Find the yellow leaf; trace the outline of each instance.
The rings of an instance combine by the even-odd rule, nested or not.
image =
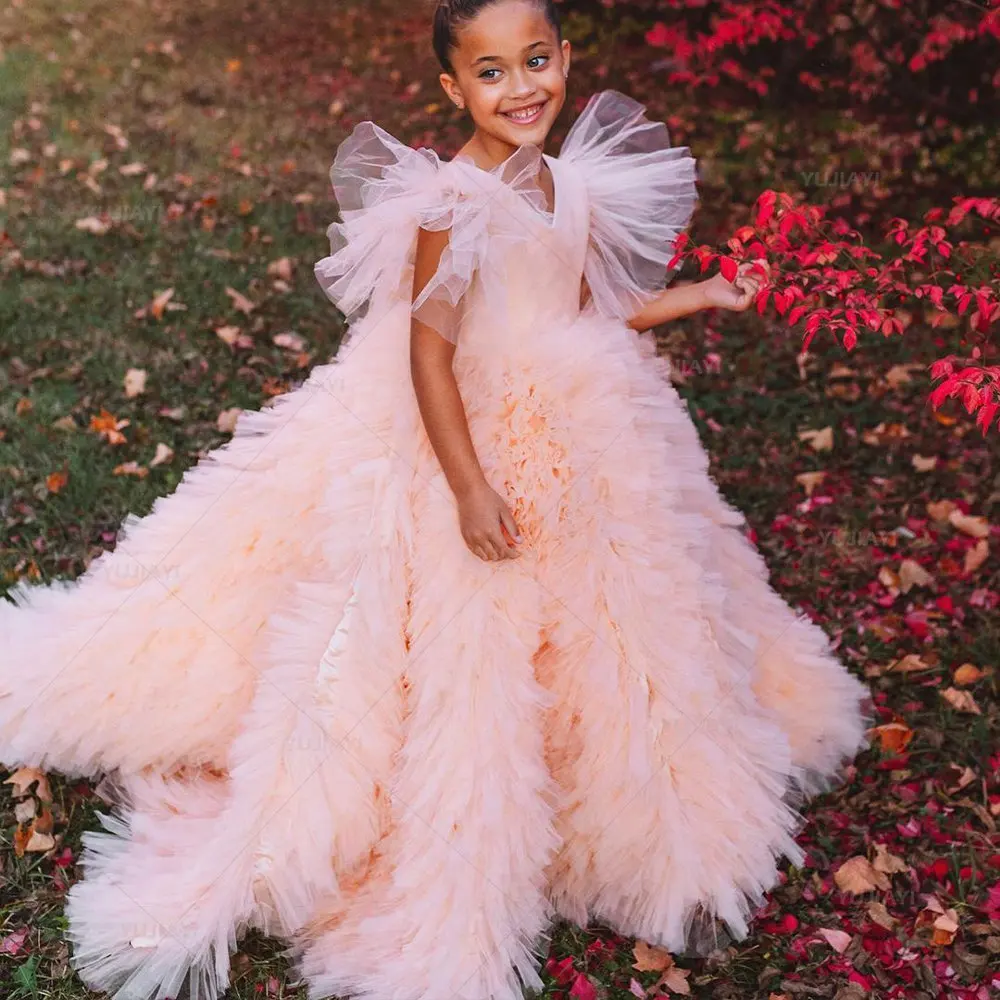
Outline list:
[[[985,672],[978,667],[971,663],[964,663],[955,670],[953,677],[955,683],[964,686],[976,683],[985,676]]]

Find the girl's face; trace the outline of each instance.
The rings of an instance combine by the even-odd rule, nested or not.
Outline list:
[[[559,43],[556,32],[538,5],[530,0],[502,0],[483,9],[475,18],[458,29],[452,59],[455,74],[441,74],[441,84],[454,102],[468,108],[478,130],[511,148],[531,143],[541,146],[564,104],[571,45],[566,39]]]

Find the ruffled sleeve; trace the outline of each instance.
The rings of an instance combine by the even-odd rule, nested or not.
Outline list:
[[[339,147],[330,174],[341,217],[327,228],[331,254],[316,262],[313,270],[322,289],[353,326],[371,313],[412,298],[412,271],[418,227],[433,231],[451,229],[449,242],[436,272],[411,307],[412,314],[456,344],[463,314],[463,298],[484,259],[489,238],[484,198],[470,197],[431,149],[414,149],[400,142],[371,121],[360,123]]]
[[[607,90],[594,95],[569,131],[558,159],[576,164],[584,179],[589,200],[590,232],[584,272],[596,309],[602,314],[626,321],[666,286],[673,273],[666,268],[674,254],[673,240],[687,227],[697,202],[696,163],[687,146],[671,147],[666,124],[647,119],[644,105],[617,91]]]

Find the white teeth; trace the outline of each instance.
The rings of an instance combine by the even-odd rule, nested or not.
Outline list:
[[[537,105],[532,108],[517,112],[510,112],[506,113],[506,116],[514,120],[519,121],[527,120],[535,116],[541,108],[541,105]]]

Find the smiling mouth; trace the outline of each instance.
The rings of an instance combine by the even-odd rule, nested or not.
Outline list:
[[[516,124],[523,125],[532,124],[540,118],[547,102],[541,102],[527,108],[512,112],[501,112],[502,115],[510,121]]]

